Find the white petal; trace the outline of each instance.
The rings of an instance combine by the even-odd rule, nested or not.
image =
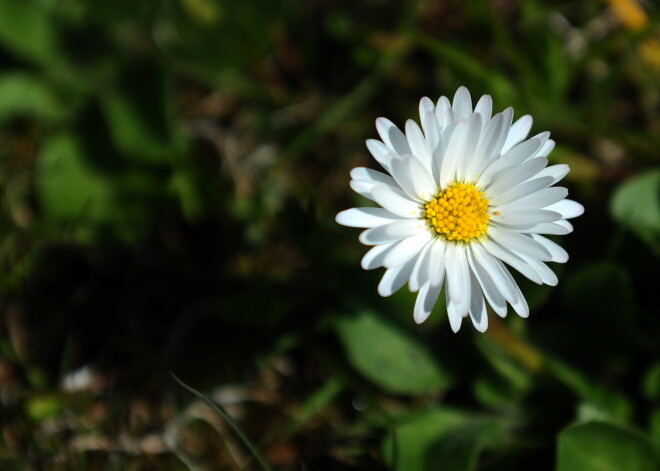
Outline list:
[[[455,305],[450,302],[449,296],[446,296],[446,308],[448,317],[452,331],[456,333],[459,331],[462,321],[463,316],[456,311]]]
[[[412,153],[412,155],[430,171],[432,167],[431,155],[427,146],[427,144],[421,129],[419,127],[415,121],[408,119],[405,126],[406,137]]]
[[[512,108],[508,108],[502,112],[495,115],[491,120],[477,146],[475,153],[474,162],[469,169],[468,174],[477,178],[482,175],[486,167],[496,160],[501,154],[502,147],[506,139],[510,127],[513,114]]]
[[[427,112],[421,116],[422,131],[423,130],[429,152],[430,152],[432,156],[440,140],[440,129],[435,116],[435,113]]]
[[[428,279],[432,286],[442,286],[445,276],[446,267],[445,258],[445,253],[447,244],[438,238],[433,241],[429,254],[428,275]]]
[[[438,298],[441,288],[438,286],[434,287],[427,281],[421,288],[416,300],[414,310],[414,319],[417,324],[423,323],[429,316]]]
[[[395,214],[404,218],[417,218],[421,215],[420,205],[407,197],[402,191],[395,188],[380,186],[375,186],[372,191],[373,200],[381,206],[394,214]]]
[[[479,113],[482,117],[482,132],[485,130],[490,121],[492,114],[492,107],[493,103],[490,95],[483,95],[479,100],[474,109],[474,113]]]
[[[438,124],[441,130],[445,128],[450,123],[446,121],[451,114],[451,105],[447,97],[443,96],[439,98],[439,99],[436,105],[435,113]]]
[[[521,318],[527,318],[529,315],[529,308],[525,298],[517,284],[510,273],[498,259],[497,263],[502,267],[503,273],[510,283],[515,291],[516,295],[514,300],[510,301],[511,305]]]
[[[544,246],[546,250],[550,253],[552,257],[551,261],[558,263],[564,263],[568,261],[569,257],[568,253],[560,246],[554,242],[540,235],[536,234],[531,234],[532,238]]]
[[[409,281],[409,287],[412,293],[419,290],[423,284],[429,280],[429,269],[431,248],[434,243],[432,238],[421,250],[411,273]]]
[[[381,117],[376,120],[376,128],[383,142],[392,150],[397,154],[400,155],[410,154],[411,152],[406,139],[404,135],[391,121],[386,118]]]
[[[488,188],[488,193],[494,195],[504,195],[516,186],[532,178],[547,165],[547,159],[544,157],[539,157],[515,166],[501,170],[492,176],[492,180],[489,184],[481,183]]]
[[[383,265],[388,268],[392,268],[400,266],[407,262],[412,258],[416,258],[419,254],[421,250],[431,238],[430,234],[427,230],[417,235],[401,240],[392,248],[384,258]]]
[[[549,251],[544,248],[544,246],[529,236],[517,232],[496,227],[490,227],[488,233],[488,237],[517,255],[523,255],[545,261],[550,261],[552,257]]]
[[[491,221],[513,226],[519,225],[526,226],[542,223],[551,222],[555,222],[561,219],[561,214],[551,211],[543,209],[515,209],[517,210],[505,211],[498,215],[494,214],[491,217]]]
[[[517,145],[504,154],[499,158],[493,161],[484,171],[479,178],[479,185],[488,186],[491,181],[496,181],[496,175],[500,175],[504,170],[511,168],[516,168],[522,163],[526,161],[541,145],[541,141],[537,139],[531,139]]]
[[[546,264],[539,260],[521,255],[521,257],[528,265],[534,269],[541,278],[544,283],[551,286],[556,286],[558,283],[558,279],[556,275]]]
[[[554,180],[552,184],[556,183],[569,173],[570,169],[568,165],[564,164],[558,164],[547,167],[539,172],[536,178],[545,177],[550,177]]]
[[[532,233],[554,235],[565,235],[570,233],[573,229],[569,222],[564,220],[559,220],[552,223],[541,223],[533,225],[527,228],[521,229],[516,229],[523,233]]]
[[[510,283],[504,272],[507,269],[499,262],[497,258],[492,255],[479,243],[471,244],[471,249],[475,259],[488,274],[492,281],[504,298],[510,302],[516,301],[516,292],[514,288]]]
[[[384,209],[372,207],[362,207],[360,208],[353,208],[345,210],[337,214],[336,218],[336,222],[342,225],[350,227],[369,228],[390,223],[401,218]]]
[[[497,243],[491,239],[485,239],[481,241],[482,246],[491,254],[508,264],[532,281],[538,284],[542,284],[542,280],[538,273],[529,266],[523,259]]]
[[[362,268],[366,270],[370,270],[378,268],[383,266],[384,257],[398,242],[391,242],[373,246],[363,257],[361,263]]]
[[[373,201],[373,196],[372,192],[376,185],[374,183],[362,180],[351,180],[349,183],[350,187],[357,193]]]
[[[473,158],[466,170],[466,174],[472,177],[478,177],[486,166],[494,157],[494,155],[498,155],[502,145],[506,137],[504,133],[505,125],[504,116],[500,112],[489,122],[482,133],[474,153]]]
[[[420,118],[421,120],[422,116],[428,112],[434,113],[435,111],[435,107],[431,99],[427,97],[423,97],[420,101],[419,106],[419,110]]]
[[[475,328],[482,333],[486,331],[488,327],[488,319],[484,297],[474,274],[470,274],[471,286],[471,294],[469,312],[470,317]]]
[[[470,301],[470,285],[469,268],[464,247],[458,244],[447,244],[445,252],[447,294],[459,315],[464,315],[468,313]]]
[[[541,157],[539,156],[547,157],[554,148],[555,146],[555,141],[551,139],[548,139],[541,148],[533,157]]]
[[[480,114],[474,114],[469,118],[466,131],[468,138],[465,146],[462,151],[463,155],[456,161],[456,178],[459,182],[465,180],[466,176],[466,172],[474,157],[476,146],[479,140],[482,127],[482,118]]]
[[[396,182],[391,176],[375,170],[363,167],[356,167],[351,170],[350,175],[352,179],[357,180],[365,181],[375,183],[381,183],[392,186],[397,186]]]
[[[514,200],[504,205],[498,206],[496,209],[500,211],[504,211],[514,209],[520,209],[545,208],[565,198],[568,193],[568,189],[561,187],[553,187],[549,188],[545,188],[519,199]]]
[[[507,305],[506,300],[493,281],[488,273],[476,259],[473,251],[473,247],[479,244],[471,244],[471,249],[467,251],[468,261],[472,272],[476,278],[486,299],[495,312],[501,317],[505,317],[507,312]]]
[[[581,204],[569,199],[564,199],[564,200],[547,207],[546,209],[557,212],[561,214],[563,218],[568,219],[576,217],[582,215],[584,212],[584,208]]]
[[[462,86],[457,89],[457,90],[454,96],[452,107],[457,120],[466,120],[472,113],[472,106],[471,97],[469,92],[466,87]]]
[[[437,177],[439,174],[440,159],[443,152],[443,146],[441,140],[441,136],[440,129],[435,114],[429,112],[422,116],[422,126],[425,136],[428,149],[431,156],[431,163],[429,171],[437,185]]]
[[[378,292],[381,296],[385,297],[389,296],[398,290],[408,281],[412,268],[414,265],[415,259],[413,258],[403,265],[398,267],[387,269],[378,286]]]
[[[358,240],[365,245],[374,245],[397,241],[405,238],[414,236],[428,230],[422,221],[414,219],[404,219],[384,225],[365,230],[360,235]]]
[[[487,196],[490,202],[494,207],[518,200],[549,186],[552,184],[552,178],[548,176],[545,177],[536,178],[526,182],[522,183],[499,195],[489,194]]]
[[[562,220],[555,221],[555,224],[559,225],[565,228],[568,232],[569,233],[573,231],[573,227],[571,223],[568,221],[564,219],[560,219]],[[539,234],[543,234],[543,232],[538,232]]]
[[[377,162],[386,170],[390,173],[391,167],[391,161],[396,155],[393,151],[382,142],[374,139],[370,139],[366,141],[366,145],[369,151]]]
[[[417,159],[409,155],[406,156],[394,158],[391,163],[392,167],[392,173],[397,184],[408,196],[412,200],[418,203],[422,202],[415,189],[413,178],[410,174],[409,169],[409,162]]]
[[[465,150],[469,146],[468,121],[459,121],[450,137],[445,151],[440,170],[440,187],[445,188],[455,179],[458,164],[465,156]]]
[[[417,198],[422,201],[431,201],[438,191],[438,185],[436,184],[434,179],[426,168],[415,159],[410,158],[406,162],[406,171],[412,183],[413,189]]]
[[[502,153],[506,152],[517,144],[525,140],[531,129],[533,121],[532,117],[529,115],[524,115],[512,124],[505,142],[502,149]]]

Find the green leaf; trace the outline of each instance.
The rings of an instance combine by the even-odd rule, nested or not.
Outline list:
[[[84,154],[80,141],[70,134],[60,134],[43,143],[37,169],[37,190],[41,207],[46,216],[54,220],[71,222],[82,217],[94,216],[104,212],[112,197],[112,185],[104,176],[89,166],[84,158]]]
[[[125,73],[116,86],[107,92],[102,98],[102,105],[113,141],[117,148],[124,153],[155,163],[167,162],[173,141],[171,129],[170,112],[166,104],[170,102],[168,83],[162,71],[155,64],[148,63],[144,64],[133,64]]]
[[[8,119],[19,116],[29,116],[49,122],[58,120],[65,116],[67,108],[63,100],[52,87],[51,85],[35,76],[23,73],[8,73],[0,76],[0,124]]]
[[[646,375],[644,380],[643,389],[644,395],[650,400],[655,400],[660,401],[660,363],[655,363],[651,368]]]
[[[148,229],[150,222],[154,217],[152,204],[156,196],[163,193],[158,180],[146,173],[125,169],[120,172],[113,172],[93,164],[93,160],[80,138],[73,134],[65,133],[53,137],[43,142],[36,172],[36,182],[37,194],[44,221],[48,228],[58,234],[64,226],[74,235],[85,240],[101,238],[120,239],[127,241],[133,240]]]
[[[36,395],[29,398],[26,403],[27,415],[34,421],[40,423],[61,413],[65,407],[62,398],[55,395],[49,394],[47,395]]]
[[[26,0],[0,0],[0,43],[18,55],[38,62],[51,63],[60,56],[59,40],[56,29],[45,8],[37,2]]]
[[[408,471],[432,471],[440,469],[444,471],[468,471],[476,469],[479,453],[485,448],[494,447],[501,443],[506,432],[507,423],[495,417],[474,414],[442,408],[436,408],[427,411],[396,427],[393,434],[384,442],[383,453],[385,457],[393,456],[392,447],[396,445],[396,461],[392,468]]]
[[[648,439],[639,433],[620,427],[605,423],[592,422],[574,425],[566,429],[559,435],[558,444],[558,458],[557,471],[618,471],[622,469],[629,471],[657,471],[660,458],[656,453]]]
[[[370,312],[363,312],[354,317],[341,318],[336,323],[336,328],[349,360],[354,367],[367,378],[392,393],[413,395],[429,393],[449,386],[451,382],[449,375],[420,340],[404,332],[399,328]]]
[[[620,223],[630,228],[655,251],[660,251],[660,170],[655,169],[641,174],[623,183],[615,192],[611,201],[611,211],[614,218]]]

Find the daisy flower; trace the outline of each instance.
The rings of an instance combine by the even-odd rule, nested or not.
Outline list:
[[[532,123],[531,116],[525,115],[512,124],[512,107],[492,116],[492,98],[484,94],[473,109],[470,93],[461,86],[451,102],[443,95],[435,105],[427,96],[419,102],[421,127],[411,119],[406,122],[404,135],[388,118],[377,118],[376,127],[382,141],[367,140],[367,148],[387,173],[360,167],[352,169],[350,184],[353,190],[380,206],[354,208],[339,212],[335,220],[341,225],[367,229],[358,236],[361,243],[372,246],[360,262],[364,269],[387,268],[377,289],[380,295],[388,297],[407,283],[412,292],[418,292],[414,308],[414,319],[419,324],[428,318],[444,285],[447,312],[452,330],[458,332],[463,318],[469,316],[476,329],[483,333],[488,327],[486,301],[501,318],[507,315],[507,303],[522,317],[528,317],[529,307],[508,266],[538,284],[557,285],[558,278],[544,262],[565,263],[568,259],[567,252],[544,235],[566,235],[574,229],[568,220],[583,213],[582,205],[566,198],[568,189],[553,186],[569,172],[569,166],[562,164],[549,166],[547,157],[555,145],[548,131],[527,139]]]

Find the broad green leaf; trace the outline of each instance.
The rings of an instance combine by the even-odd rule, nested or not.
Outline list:
[[[363,312],[354,317],[340,318],[336,323],[336,329],[351,364],[367,378],[392,393],[413,395],[428,393],[448,387],[451,381],[449,375],[421,341],[374,314],[370,312]]]
[[[641,174],[622,184],[615,192],[611,201],[611,211],[613,216],[617,221],[633,230],[636,234],[656,251],[660,251],[660,170],[655,169]]]
[[[396,459],[396,463],[391,463],[393,468],[408,471],[470,471],[476,469],[480,452],[485,448],[496,446],[502,442],[506,433],[507,423],[498,418],[482,415],[478,415],[445,408],[436,408],[425,412],[396,427],[385,442],[383,448],[384,457],[389,460]]]
[[[557,471],[618,471],[624,469],[628,471],[657,471],[660,459],[647,438],[639,433],[620,427],[605,423],[591,422],[574,425],[566,429],[559,435],[558,444],[558,452]]]
[[[40,3],[30,0],[0,0],[0,43],[18,55],[38,62],[49,63],[60,57],[59,40],[55,26],[46,9]]]
[[[67,109],[63,100],[49,84],[34,76],[23,73],[8,73],[0,76],[0,124],[8,119],[19,116],[29,116],[48,121],[54,121],[63,117]]]
[[[82,239],[113,238],[132,240],[148,229],[153,216],[151,199],[162,192],[157,180],[147,174],[134,171],[113,172],[94,166],[86,148],[78,137],[72,134],[56,135],[43,143],[39,157],[36,175],[37,194],[44,222],[57,232],[63,228]]]
[[[656,363],[648,372],[645,378],[643,387],[643,391],[646,397],[650,400],[656,400],[660,401],[660,363]]]
[[[132,64],[117,85],[102,96],[102,103],[110,132],[117,149],[129,155],[145,159],[150,162],[158,163],[167,162],[172,142],[170,111],[167,106],[169,99],[169,89],[167,81],[162,72],[155,64]]]
[[[57,221],[70,222],[103,212],[112,199],[112,182],[87,164],[81,144],[72,134],[62,134],[54,137],[46,141],[42,147],[37,169],[36,184],[41,208],[47,217]]]

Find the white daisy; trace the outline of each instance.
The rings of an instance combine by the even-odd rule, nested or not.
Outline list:
[[[452,103],[443,95],[435,105],[426,97],[419,102],[421,128],[412,120],[407,121],[404,134],[386,118],[376,119],[376,128],[382,140],[367,140],[367,148],[388,173],[360,167],[352,170],[350,184],[354,191],[377,203],[380,207],[352,208],[339,213],[335,221],[345,226],[367,228],[358,238],[363,244],[373,246],[362,259],[363,269],[387,268],[377,290],[383,296],[390,296],[407,282],[412,292],[419,292],[414,309],[414,320],[420,324],[429,316],[444,284],[447,312],[452,330],[458,332],[463,318],[469,315],[477,330],[484,332],[488,325],[485,300],[500,317],[506,316],[508,302],[521,317],[528,317],[529,309],[524,297],[505,264],[510,266],[537,284],[557,285],[557,277],[544,262],[564,263],[569,259],[566,251],[543,235],[563,235],[572,232],[572,225],[566,220],[583,214],[583,206],[566,198],[568,190],[553,186],[569,172],[569,166],[562,164],[547,167],[547,156],[556,145],[547,132],[526,139],[533,123],[530,115],[523,116],[512,124],[513,110],[509,108],[491,117],[493,99],[485,94],[473,108],[469,91],[462,87],[457,90]]]

